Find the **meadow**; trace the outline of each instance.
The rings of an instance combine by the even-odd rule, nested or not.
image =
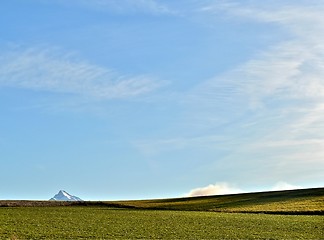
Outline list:
[[[39,201],[0,201],[0,239],[324,239],[324,188],[318,189],[242,194],[219,196],[188,198],[133,201],[103,202],[61,202]]]
[[[279,215],[253,214],[201,212],[157,210],[142,210],[116,209],[101,207],[25,207],[21,208],[0,208],[0,239],[144,239],[254,239],[319,239],[323,238],[323,216],[305,216],[295,215],[291,216]]]

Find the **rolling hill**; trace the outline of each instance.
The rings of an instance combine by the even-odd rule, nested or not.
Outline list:
[[[197,197],[166,199],[142,200],[120,201],[87,201],[79,202],[57,201],[22,201],[12,200],[0,201],[0,207],[38,206],[93,206],[115,208],[140,209],[153,210],[168,210],[191,211],[227,212],[248,213],[290,214],[324,215],[324,188],[314,188],[310,189],[306,189],[279,191],[249,193],[225,195]]]
[[[211,196],[184,198],[150,200],[117,202],[123,205],[130,207],[150,209],[173,210],[200,211],[227,212],[267,213],[280,214],[315,214],[324,215],[324,188],[314,188],[312,189],[289,190],[283,191],[259,192],[227,195]]]

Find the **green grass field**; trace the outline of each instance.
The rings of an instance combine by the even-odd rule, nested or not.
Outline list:
[[[106,202],[61,202],[39,201],[0,201],[0,239],[324,239],[324,188],[300,190],[254,193],[220,196],[153,200]]]
[[[236,238],[243,239],[323,239],[323,216],[292,216],[257,214],[223,213],[156,210],[142,210],[114,209],[102,207],[25,207],[21,208],[0,208],[0,239],[123,239],[127,238],[136,239],[155,239],[159,238],[166,239],[232,239]]]

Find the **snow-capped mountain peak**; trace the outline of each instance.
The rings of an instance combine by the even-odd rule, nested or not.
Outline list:
[[[54,197],[49,200],[52,201],[84,201],[78,197],[72,195],[63,190],[60,190]]]

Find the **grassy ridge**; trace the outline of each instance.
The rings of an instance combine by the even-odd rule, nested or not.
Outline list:
[[[313,214],[324,215],[324,188],[315,188],[313,189],[307,189],[283,191],[263,192],[228,195],[217,196],[199,197],[187,198],[169,199],[151,200],[131,201],[117,202],[120,204],[131,207],[150,209],[180,210],[203,211],[230,212],[270,213],[303,214]]]
[[[0,201],[0,206],[8,206],[10,207],[19,206],[98,206],[116,208],[168,210],[193,211],[235,212],[260,213],[298,214],[307,214],[324,215],[324,188],[315,188],[313,189],[306,189],[283,191],[263,192],[228,195],[212,196],[185,198],[166,199],[121,201],[96,201],[74,202],[42,201]]]

